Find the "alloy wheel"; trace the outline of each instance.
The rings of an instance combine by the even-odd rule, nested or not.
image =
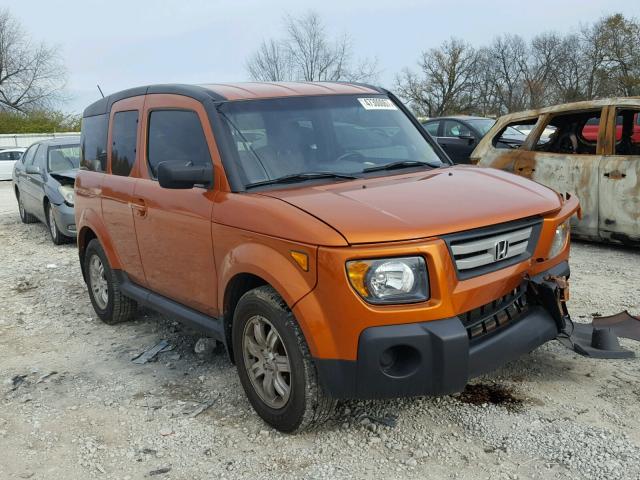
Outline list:
[[[103,310],[106,309],[108,302],[108,283],[105,275],[105,271],[103,263],[98,255],[93,255],[90,261],[89,270],[90,284],[94,299],[98,307]]]
[[[282,339],[273,325],[264,317],[257,315],[250,318],[245,325],[242,342],[244,365],[254,389],[263,402],[271,408],[276,409],[282,408],[286,405],[291,393],[291,364]]]

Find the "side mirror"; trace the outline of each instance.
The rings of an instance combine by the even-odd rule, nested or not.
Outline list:
[[[203,166],[195,166],[179,162],[161,162],[157,168],[157,178],[161,187],[169,189],[190,189],[197,185],[208,186],[212,184],[213,178],[213,170],[211,165]]]
[[[25,172],[28,174],[34,174],[41,175],[41,171],[40,167],[33,165],[28,165],[27,167],[26,165]]]

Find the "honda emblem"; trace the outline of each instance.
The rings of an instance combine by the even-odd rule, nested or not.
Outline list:
[[[507,257],[509,248],[509,244],[508,240],[501,240],[495,243],[494,252],[494,257],[496,261],[501,260]]]

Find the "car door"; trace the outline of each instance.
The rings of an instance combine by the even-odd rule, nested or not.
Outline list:
[[[472,130],[461,122],[454,120],[448,119],[442,121],[442,125],[441,132],[437,139],[438,143],[448,155],[454,163],[469,163],[469,158],[478,140]]]
[[[134,283],[145,286],[146,281],[139,252],[134,222],[133,197],[138,165],[140,137],[140,119],[144,102],[144,96],[130,98],[114,103],[111,110],[109,120],[109,132],[107,136],[107,158],[106,173],[102,178],[101,195],[102,217],[112,243],[126,273]]]
[[[603,123],[605,117],[602,109],[590,109],[588,110],[544,115],[535,127],[532,139],[526,142],[533,151],[527,152],[520,151],[517,159],[514,163],[514,171],[526,170],[531,179],[549,187],[562,194],[568,193],[575,196],[579,199],[582,211],[582,219],[572,218],[572,231],[584,237],[599,238],[598,230],[599,220],[598,197],[599,169],[605,142]],[[582,135],[583,129],[587,124],[591,130],[586,138]],[[578,141],[577,148],[574,148],[574,141]],[[542,132],[552,132],[549,136]]]
[[[640,222],[638,216],[640,209],[640,137],[638,133],[637,117],[640,110],[640,106],[634,107],[610,106],[608,110],[606,134],[608,140],[606,144],[606,151],[600,163],[599,174],[599,225],[601,236],[605,238],[610,238],[627,243],[640,242]]]
[[[21,183],[21,191],[24,196],[24,206],[26,210],[34,215],[42,222],[46,222],[43,204],[44,189],[46,165],[46,159],[48,147],[46,144],[39,144],[34,156],[25,163],[25,171]],[[29,167],[37,167],[39,172],[28,173]]]
[[[27,162],[32,163],[35,152],[37,149],[38,145],[36,144],[29,147],[22,156],[20,161],[16,163],[14,167],[13,178],[15,185],[18,189],[21,195],[23,182],[25,178],[25,167]],[[24,204],[24,197],[23,199],[23,206]]]
[[[162,189],[156,179],[157,166],[164,161],[211,165],[214,142],[206,113],[201,103],[193,99],[177,95],[147,95],[142,124],[145,139],[140,166],[140,178],[136,182],[134,196],[134,217],[139,249],[148,286],[152,291],[209,315],[217,315],[217,287],[212,234],[212,217],[215,188],[196,187],[183,190]]]

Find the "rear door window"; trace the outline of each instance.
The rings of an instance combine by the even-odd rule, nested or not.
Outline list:
[[[601,110],[595,111],[586,111],[555,115],[549,122],[545,128],[545,132],[549,132],[545,139],[542,135],[536,145],[535,150],[551,153],[585,155],[596,155],[597,144],[600,126]]]
[[[14,160],[13,156],[13,152],[4,152],[0,151],[0,161],[7,161]]]
[[[137,148],[138,111],[122,111],[114,114],[112,126],[111,172],[113,175],[124,176],[129,176],[135,161]]]
[[[624,109],[618,108],[616,111],[616,132],[615,155],[640,155],[640,109]]]
[[[157,177],[157,168],[159,164],[166,161],[173,162],[179,162],[196,166],[211,165],[211,160],[208,146],[200,120],[196,112],[187,110],[155,110],[150,112],[148,132],[148,162],[150,171],[153,178]],[[259,130],[255,136],[260,137]]]

